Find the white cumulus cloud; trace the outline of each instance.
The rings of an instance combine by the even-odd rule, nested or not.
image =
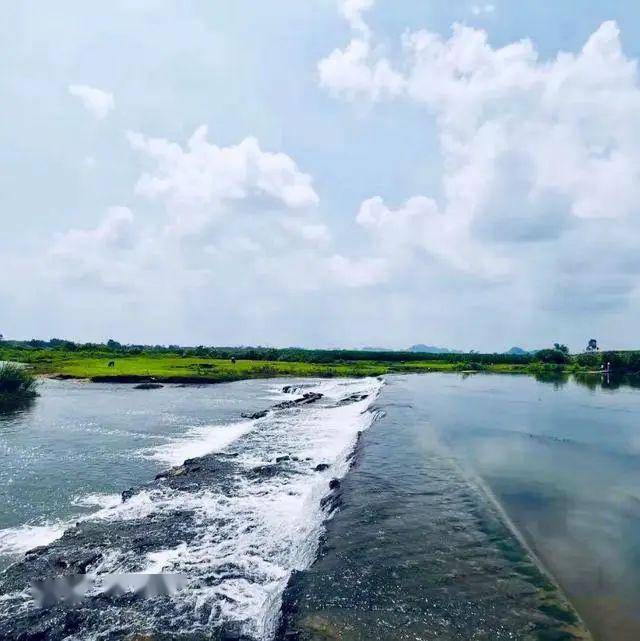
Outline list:
[[[99,120],[104,119],[110,112],[115,107],[115,103],[113,94],[103,90],[87,85],[72,84],[68,88],[69,93],[80,100],[85,108],[90,112],[92,116]]]
[[[336,49],[326,58],[320,61],[318,65],[320,84],[335,95],[351,100],[363,98],[373,101],[377,101],[387,97],[395,97],[402,93],[406,83],[404,78],[394,70],[387,59],[376,59],[368,39],[357,39],[352,40],[344,50]]]
[[[390,208],[379,198],[368,199],[362,206],[356,220],[377,238],[376,247],[406,263],[406,254],[397,249],[400,244],[448,262],[452,268],[510,284],[513,294],[535,291],[538,305],[581,307],[587,299],[590,307],[613,308],[627,303],[639,289],[640,262],[631,248],[640,235],[640,93],[637,63],[623,55],[617,24],[606,21],[593,33],[578,53],[559,53],[553,60],[542,60],[530,39],[495,48],[490,45],[485,31],[455,24],[449,38],[423,29],[404,35],[394,83],[395,91],[382,90],[376,70],[393,68],[392,60],[371,55],[373,44],[354,49],[352,43],[320,62],[322,86],[347,99],[381,100],[402,98],[425,106],[425,117],[436,117],[443,160],[442,198],[410,197],[402,207]],[[578,303],[566,294],[575,290]],[[583,264],[587,247],[591,260]]]
[[[197,225],[219,217],[242,203],[252,202],[255,213],[276,208],[305,212],[318,206],[319,200],[309,175],[299,170],[296,163],[286,154],[263,151],[255,138],[247,138],[235,146],[221,147],[207,141],[207,127],[201,126],[188,140],[185,148],[174,142],[159,138],[149,138],[140,133],[130,132],[128,137],[131,147],[140,152],[151,165],[151,170],[142,174],[136,186],[136,193],[150,199],[161,199],[171,208],[180,213],[185,223],[193,222]]]
[[[368,33],[368,28],[363,18],[363,14],[371,9],[374,5],[375,0],[338,0],[339,9],[342,15],[348,22],[352,29],[360,31],[364,33]]]
[[[119,206],[109,208],[103,217],[95,227],[88,229],[72,229],[57,235],[50,248],[51,264],[54,272],[62,278],[70,281],[83,282],[90,286],[118,287],[130,281],[134,276],[131,272],[132,262],[135,258],[135,251],[139,248],[137,235],[134,226],[134,214],[128,207]]]

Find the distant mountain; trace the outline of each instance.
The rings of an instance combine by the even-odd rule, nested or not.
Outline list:
[[[506,352],[505,353],[509,355],[525,355],[529,353],[528,351],[516,346],[515,346],[511,348]]]
[[[364,346],[358,349],[362,350],[360,351],[379,352],[389,352],[398,351],[391,348],[386,347],[372,346]]]
[[[464,353],[459,350],[456,350],[444,347],[431,346],[423,344],[417,344],[408,348],[408,351],[416,353],[442,354],[451,353]]]

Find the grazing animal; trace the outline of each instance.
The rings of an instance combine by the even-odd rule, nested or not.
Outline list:
[[[235,365],[236,363],[236,359],[235,357],[231,357],[231,363]]]
[[[108,363],[108,367],[111,368],[115,367],[115,361],[111,361]]]

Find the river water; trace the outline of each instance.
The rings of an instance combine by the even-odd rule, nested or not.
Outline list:
[[[135,390],[129,385],[103,385],[82,382],[43,380],[38,400],[23,411],[0,416],[0,568],[28,548],[47,543],[61,535],[65,528],[79,516],[119,503],[121,490],[145,482],[167,466],[182,463],[184,459],[222,447],[242,429],[241,413],[268,406],[276,391],[283,386],[277,382],[251,381],[203,388],[170,386],[153,391]]]
[[[131,632],[178,638],[329,639],[569,639],[579,628],[561,594],[539,573],[506,523],[516,530],[558,582],[598,640],[628,641],[640,639],[640,467],[639,392],[631,387],[587,387],[572,381],[547,383],[516,376],[431,374],[345,381],[279,381],[249,381],[213,386],[135,390],[128,386],[46,381],[36,402],[22,412],[0,417],[0,566],[8,567],[0,581],[0,636],[51,639],[129,638]],[[44,611],[36,611],[22,583],[54,566],[100,575],[128,572],[171,572],[187,576],[187,587],[160,601],[108,602],[98,599],[100,615],[55,610],[55,627]],[[323,395],[315,404],[273,407],[285,399],[299,399],[309,391]],[[177,475],[153,480],[157,473],[199,456]],[[43,551],[22,557],[27,549],[49,544]],[[49,631],[41,638],[33,635],[45,622]],[[125,503],[119,495],[126,488],[135,488]],[[265,416],[241,417],[271,407]],[[278,629],[283,594],[285,616]]]

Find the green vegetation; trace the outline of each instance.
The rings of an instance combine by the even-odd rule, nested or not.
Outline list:
[[[173,382],[221,382],[252,378],[285,377],[334,377],[369,376],[396,373],[455,372],[462,373],[487,372],[532,374],[541,380],[552,380],[567,374],[587,375],[604,369],[621,373],[640,373],[640,352],[591,352],[571,356],[564,345],[556,344],[554,348],[531,353],[498,353],[494,354],[466,353],[450,353],[428,354],[405,351],[309,350],[298,348],[279,349],[263,347],[204,347],[122,345],[114,340],[103,344],[79,344],[59,339],[48,341],[5,341],[0,343],[0,359],[26,363],[32,374],[106,381],[139,382],[154,380]]]
[[[37,394],[36,388],[37,382],[33,374],[26,370],[25,367],[14,364],[7,363],[0,365],[0,410],[15,407],[28,402],[34,398]]]

